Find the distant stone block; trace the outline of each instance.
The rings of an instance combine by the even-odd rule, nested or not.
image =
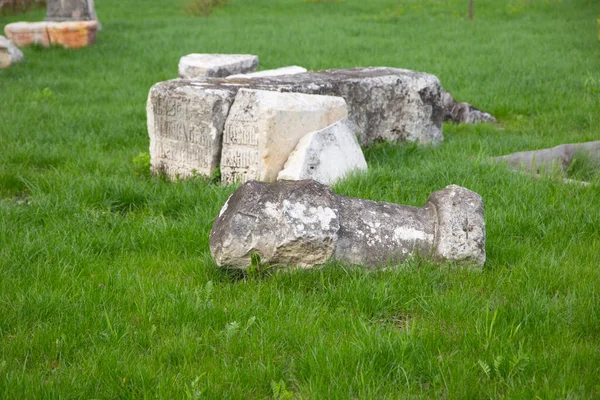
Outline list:
[[[97,18],[94,6],[94,0],[47,0],[47,12],[46,21],[64,22],[65,21],[80,21],[97,20]]]
[[[89,46],[95,42],[98,28],[98,21],[68,21],[66,22],[19,22],[6,25],[5,30],[6,36],[18,46],[23,47],[33,45],[40,45],[46,47],[53,45],[61,46],[67,48],[80,48]]]
[[[309,95],[297,93],[283,93],[245,89],[239,89],[225,125],[221,163],[221,177],[223,182],[230,183],[237,181],[244,182],[254,179],[264,181],[275,181],[278,174],[283,168],[290,154],[303,136],[310,132],[320,130],[346,117],[348,113],[346,103],[342,98],[330,96]]]
[[[178,70],[180,78],[187,79],[201,79],[209,77],[221,78],[236,74],[243,74],[253,72],[258,66],[258,56],[252,55],[226,54],[189,54],[180,59]]]
[[[147,119],[150,142],[151,168],[154,173],[165,173],[172,179],[189,177],[195,174],[210,176],[213,170],[218,167],[221,151],[221,144],[224,125],[236,92],[227,88],[207,85],[197,81],[179,80],[157,83],[150,91],[147,104]]]
[[[266,77],[280,76],[287,75],[292,75],[307,72],[307,69],[297,66],[289,66],[280,68],[267,70],[245,74],[238,74],[227,76],[226,80],[227,79],[240,79],[238,78],[248,79]]]
[[[357,139],[357,127],[346,118],[319,131],[309,133],[303,137],[289,157],[284,168],[278,175],[278,180],[302,180],[311,179],[330,186],[353,171],[367,171],[367,164],[365,158]]]
[[[38,45],[46,47],[50,47],[50,40],[48,34],[46,22],[17,22],[6,25],[4,29],[6,36],[9,40],[13,41],[16,46],[23,47],[34,45]]]

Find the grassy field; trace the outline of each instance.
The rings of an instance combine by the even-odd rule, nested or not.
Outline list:
[[[26,63],[0,73],[0,399],[64,398],[316,398],[573,398],[600,398],[600,177],[587,175],[595,184],[587,188],[548,179],[534,179],[485,162],[486,157],[567,143],[600,140],[600,43],[597,36],[598,1],[588,0],[475,0],[475,20],[466,19],[467,0],[347,0],[339,2],[306,2],[302,0],[235,0],[206,18],[187,16],[180,0],[99,0],[95,6],[103,25],[95,46],[81,50],[25,48]],[[201,179],[172,183],[148,175],[138,154],[148,152],[145,103],[152,84],[176,77],[179,57],[192,52],[252,53],[260,56],[262,69],[297,64],[311,69],[385,65],[435,73],[458,100],[467,101],[497,116],[499,124],[472,126],[444,125],[445,144],[435,148],[398,144],[378,144],[365,149],[370,171],[338,184],[334,190],[343,195],[422,206],[431,192],[456,183],[482,194],[485,202],[488,260],[483,273],[433,265],[419,259],[387,270],[366,271],[333,264],[317,270],[240,275],[219,270],[210,257],[207,240],[214,217],[235,187],[219,186]],[[12,21],[43,19],[43,10],[19,16],[0,17],[0,28]]]

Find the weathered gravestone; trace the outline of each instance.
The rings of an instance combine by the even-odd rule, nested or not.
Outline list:
[[[225,77],[235,74],[241,74],[253,72],[258,66],[258,57],[254,55],[234,54],[190,54],[181,58],[179,63],[178,70],[180,78],[185,79],[203,79],[209,77]]]
[[[23,53],[16,47],[14,43],[3,36],[0,36],[0,69],[8,68],[14,64],[18,62],[22,62],[24,59]]]
[[[69,21],[80,21],[97,20],[97,18],[94,6],[94,0],[47,0],[47,10],[46,21],[54,21],[58,22]]]
[[[349,117],[358,127],[361,134],[359,139],[361,144],[367,144],[376,141],[404,141],[431,144],[443,141],[442,126],[445,114],[441,97],[442,89],[438,78],[429,74],[394,68],[380,67],[378,68],[360,68],[322,71],[272,77],[225,79],[207,79],[208,82],[219,84],[236,84],[240,86],[253,89],[335,96],[343,97],[348,105]]]
[[[218,167],[221,150],[222,136],[224,124],[235,96],[235,91],[222,86],[212,86],[193,81],[174,80],[156,84],[150,91],[147,104],[147,119],[150,142],[152,172],[164,172],[171,178],[192,176],[196,173],[209,176]]]
[[[363,152],[357,140],[357,126],[347,118],[344,119],[319,131],[309,133],[302,138],[288,158],[283,169],[278,175],[277,180],[302,180],[311,179],[324,184],[331,185],[353,171],[367,171],[367,164]]]
[[[275,181],[278,174],[283,168],[290,154],[304,135],[326,127],[346,117],[347,111],[346,103],[342,98],[329,96],[308,95],[297,93],[282,93],[244,89],[239,89],[226,121],[224,130],[221,160],[221,177],[223,182],[228,183],[237,181],[244,182],[254,179],[265,181]]]
[[[214,223],[210,236],[210,251],[218,266],[245,269],[252,265],[253,255],[259,255],[261,263],[271,266],[293,266],[308,268],[333,260],[370,267],[401,262],[413,256],[419,256],[438,261],[446,261],[483,266],[485,259],[485,228],[482,199],[478,194],[459,186],[451,185],[431,195],[424,207],[420,208],[388,203],[382,203],[336,195],[330,188],[315,181],[280,181],[275,184],[253,181],[244,184],[228,199]]]

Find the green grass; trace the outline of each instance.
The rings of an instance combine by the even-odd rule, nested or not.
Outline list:
[[[597,183],[586,188],[514,173],[484,161],[488,156],[600,139],[600,43],[597,36],[597,1],[475,0],[475,20],[467,21],[467,1],[347,0],[340,2],[307,2],[303,0],[234,0],[207,18],[188,17],[182,0],[101,0],[96,8],[103,27],[94,46],[80,50],[25,48],[26,63],[0,73],[0,398],[291,398],[596,398],[600,397],[600,187],[586,167],[574,171]],[[296,64],[312,69],[377,65],[408,68],[436,74],[458,100],[467,101],[499,117],[498,125],[444,126],[445,144],[435,148],[380,143],[364,150],[371,170],[335,186],[338,194],[421,206],[432,192],[454,182],[482,194],[485,202],[488,259],[483,274],[437,266],[418,259],[395,268],[368,272],[333,264],[317,270],[241,275],[219,270],[210,257],[207,238],[214,218],[234,187],[218,186],[201,179],[172,183],[144,174],[142,153],[149,151],[144,106],[151,85],[176,76],[179,57],[192,52],[258,53],[262,69]],[[0,26],[20,19],[40,20],[44,12],[38,11],[22,16],[0,17]]]

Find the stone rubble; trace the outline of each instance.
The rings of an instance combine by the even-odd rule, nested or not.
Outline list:
[[[183,79],[203,79],[211,77],[218,78],[223,78],[235,74],[252,73],[258,66],[258,56],[253,55],[231,54],[190,54],[181,58],[178,67],[179,77]]]
[[[445,112],[444,121],[449,121],[457,123],[471,124],[484,123],[493,123],[497,122],[495,118],[488,113],[482,111],[465,102],[457,102],[449,92],[443,89],[442,96],[442,100]]]
[[[215,221],[210,234],[210,251],[217,265],[228,268],[247,269],[252,266],[253,255],[259,255],[261,264],[276,267],[290,267],[311,268],[332,260],[369,267],[399,263],[415,256],[423,257],[436,262],[451,262],[482,267],[485,262],[485,228],[482,198],[476,193],[453,184],[432,194],[424,207],[419,208],[346,197],[337,195],[327,186],[311,180],[270,183],[250,181],[240,187],[227,201]]]
[[[0,69],[4,69],[10,67],[16,63],[24,61],[24,57],[22,52],[16,47],[14,43],[3,36],[0,36]]]
[[[330,96],[309,95],[298,93],[283,93],[245,89],[239,89],[226,121],[224,130],[221,160],[221,178],[223,183],[244,182],[254,179],[271,182],[276,180],[278,174],[283,168],[289,156],[303,136],[311,132],[322,129],[346,117],[348,112],[345,101],[341,98]]]
[[[367,171],[367,165],[364,155],[357,139],[357,128],[348,118],[344,119],[319,131],[312,132],[304,136],[290,155],[283,169],[278,175],[277,180],[301,180],[312,179],[324,184],[331,185],[343,178],[349,173],[355,171]]]

